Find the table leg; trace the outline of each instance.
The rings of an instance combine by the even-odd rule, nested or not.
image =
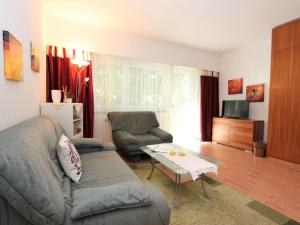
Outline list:
[[[203,177],[204,179],[204,174],[201,174],[201,183],[204,194],[205,197],[208,198],[209,198],[204,185],[204,181]]]
[[[151,159],[151,163],[150,161],[151,167],[152,165],[151,171],[148,177],[147,178],[148,181],[151,177],[153,173],[154,169],[155,160],[152,158]]]
[[[179,210],[180,192],[180,188],[181,188],[180,186],[181,182],[181,178],[180,174],[175,174],[175,189],[174,194],[173,205],[173,209],[175,210]]]

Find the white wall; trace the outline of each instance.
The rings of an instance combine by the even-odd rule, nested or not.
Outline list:
[[[129,57],[157,62],[206,69],[217,70],[219,69],[219,55],[180,46],[164,42],[157,41],[142,37],[99,28],[99,27],[69,21],[48,16],[46,19],[46,43],[48,44],[66,47],[78,48],[100,53],[106,53],[119,56]]]
[[[42,50],[44,45],[43,42],[43,22],[41,0],[0,0],[1,9],[0,18],[0,29],[1,33],[0,42],[0,103],[1,107],[0,112],[0,130],[8,127],[21,121],[35,116],[39,114],[39,107],[41,99],[44,99],[45,93],[45,56]],[[4,73],[3,44],[2,30],[6,30],[12,33],[23,45],[23,82],[18,82],[5,80]],[[30,41],[40,48],[41,73],[36,73],[31,70],[30,51]]]
[[[104,29],[94,26],[72,22],[54,17],[46,17],[46,44],[88,50],[93,52],[104,53],[132,58],[147,60],[162,63],[172,64],[176,65],[214,70],[219,70],[219,55],[184,47],[178,45],[157,41],[151,39]],[[103,139],[101,140],[111,141],[111,134],[109,124],[106,119],[106,114],[100,112],[96,112],[94,120],[94,136]]]
[[[250,103],[250,115],[249,115],[251,119],[264,120],[265,122],[264,137],[265,141],[267,138],[268,114],[269,93],[270,73],[271,51],[271,37],[269,39],[257,42],[247,46],[231,52],[222,55],[221,58],[220,93],[220,112],[221,114],[222,100],[237,100],[246,99],[246,86],[255,84],[265,83],[265,91],[264,102],[254,103]],[[227,86],[229,79],[239,78],[244,77],[244,83],[243,94],[232,95],[228,95],[228,91]]]

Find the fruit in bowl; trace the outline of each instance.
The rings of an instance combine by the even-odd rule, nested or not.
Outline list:
[[[183,150],[182,150],[178,152],[178,156],[181,156],[182,157],[186,155],[186,152]]]
[[[178,153],[174,150],[172,150],[168,153],[172,156],[174,156]]]

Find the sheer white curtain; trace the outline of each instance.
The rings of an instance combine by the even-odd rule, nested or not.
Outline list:
[[[92,62],[94,85],[94,100],[95,104],[94,135],[104,140],[111,140],[111,131],[110,124],[107,120],[107,112],[114,111],[141,111],[150,110],[155,112],[161,127],[174,135],[174,141],[178,143],[183,143],[191,139],[196,140],[200,129],[199,122],[199,98],[200,91],[199,89],[200,77],[198,69],[173,66],[171,65],[151,62],[102,54],[92,53]]]
[[[190,68],[185,67],[173,66],[173,83],[171,109],[170,115],[171,125],[171,131],[174,137],[175,142],[190,148],[193,149],[198,146],[197,144],[200,140],[200,78],[198,69]]]

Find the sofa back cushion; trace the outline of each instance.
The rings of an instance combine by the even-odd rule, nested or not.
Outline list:
[[[146,111],[139,111],[137,112],[112,112],[108,113],[108,116],[111,122],[112,127],[112,131],[121,130],[123,130],[135,135],[138,134],[144,134],[148,133],[150,129],[157,127],[159,127],[159,124],[157,120],[156,116],[154,112]]]
[[[26,121],[0,132],[0,195],[27,220],[30,224],[63,224],[64,214],[65,209],[64,194],[62,190],[62,172],[57,164],[51,160],[52,148],[57,145],[58,139],[56,133],[55,127],[51,120],[47,117],[38,117],[33,119]]]

